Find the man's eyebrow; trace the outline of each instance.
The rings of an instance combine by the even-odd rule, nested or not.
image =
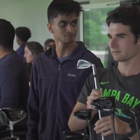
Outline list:
[[[61,23],[63,22],[67,23],[69,21],[63,20],[58,21]]]
[[[126,34],[124,33],[120,33],[116,34],[116,36],[126,36]],[[108,33],[107,36],[111,36],[112,35]]]
[[[61,23],[63,22],[67,23],[69,21],[63,20],[58,21]],[[75,19],[71,22],[77,22],[78,20],[79,19]]]
[[[116,34],[116,36],[126,36],[126,34],[124,33],[118,33],[120,34]]]
[[[77,19],[76,19],[71,22],[77,22],[79,20]]]

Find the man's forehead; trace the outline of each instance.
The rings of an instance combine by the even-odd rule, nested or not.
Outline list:
[[[76,14],[74,13],[72,14],[68,14],[70,15],[65,14],[61,15],[63,14],[59,14],[57,17],[57,19],[67,21],[71,21],[69,20],[73,21],[71,20],[77,20],[78,18]]]
[[[108,33],[111,34],[125,34],[130,32],[130,27],[128,25],[124,25],[120,23],[111,23],[109,27],[108,28]]]

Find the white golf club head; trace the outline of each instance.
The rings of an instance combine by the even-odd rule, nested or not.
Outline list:
[[[86,69],[91,67],[93,65],[91,63],[85,60],[81,59],[79,59],[77,63],[77,69]]]

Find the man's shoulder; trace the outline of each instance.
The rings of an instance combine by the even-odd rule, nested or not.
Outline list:
[[[113,69],[115,68],[98,68],[97,71],[97,75],[99,80],[105,79],[106,81],[110,79],[110,78],[115,76],[116,74],[115,70]]]
[[[23,62],[16,52],[15,53],[14,51],[10,53],[5,56],[0,61],[0,68],[2,72],[1,73],[3,74],[11,71],[13,74],[15,70],[15,72],[16,72],[22,69],[23,66],[24,68],[24,63]]]
[[[44,51],[43,53],[41,53],[35,58],[34,63],[38,63],[40,61],[46,61],[47,55],[46,56]]]
[[[101,62],[100,58],[99,58],[93,53],[89,50],[86,50],[82,58],[83,59],[84,59],[90,62],[91,63],[96,65],[96,67],[98,67],[102,68],[103,66]]]

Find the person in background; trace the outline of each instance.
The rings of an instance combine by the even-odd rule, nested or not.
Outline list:
[[[0,108],[4,108],[9,107],[14,108],[18,108],[22,109],[27,112],[27,101],[29,92],[28,79],[27,74],[24,63],[23,62],[18,55],[13,49],[13,43],[15,35],[15,30],[12,24],[8,21],[4,19],[0,19]]]
[[[34,61],[34,60],[37,56],[39,54],[43,52],[44,52],[43,47],[40,43],[33,41],[31,42],[27,42],[25,45],[24,53],[24,57],[26,61],[27,64],[26,64],[28,75],[29,81],[30,83],[30,77],[32,65]]]
[[[96,67],[103,67],[103,66],[99,58],[98,58],[85,47],[83,43],[76,42],[75,40],[78,28],[78,23],[77,25],[79,15],[82,9],[79,3],[75,1],[71,0],[62,0],[57,1],[52,1],[48,9],[48,22],[47,26],[50,33],[52,33],[55,41],[55,46],[40,54],[35,60],[33,64],[31,76],[31,84],[29,97],[28,104],[28,113],[29,117],[28,122],[28,129],[27,140],[63,140],[63,130],[69,130],[67,123],[69,116],[75,104],[83,85],[85,81],[88,76],[92,71],[91,69],[78,70],[76,67],[79,59],[84,59],[96,65]]]
[[[29,28],[25,27],[19,27],[15,29],[16,37],[17,44],[20,46],[16,51],[18,55],[22,58],[23,61],[24,59],[24,52],[25,44],[29,39],[31,36],[31,32]]]
[[[52,39],[47,39],[44,44],[44,51],[46,51],[52,47],[55,46],[55,41]]]
[[[34,60],[38,54],[42,53],[43,51],[44,53],[43,47],[40,43],[33,41],[31,42],[27,42],[25,45],[24,53],[24,57],[27,63],[29,63],[33,64]]]
[[[100,90],[95,90],[94,84],[94,78],[92,74],[88,77],[85,83],[80,95],[74,108],[72,112],[68,123],[71,130],[76,131],[84,128],[87,126],[87,122],[73,117],[73,113],[82,109],[93,109],[92,113],[91,117],[93,124],[94,140],[101,140],[101,136],[103,136],[105,140],[113,140],[113,135],[112,137],[113,132],[112,125],[111,116],[110,112],[101,112],[102,119],[98,118],[98,111],[92,108],[91,102],[97,99],[104,97],[114,97],[116,100],[114,121],[116,137],[117,140],[137,140],[136,127],[134,121],[135,121],[130,114],[130,109],[136,110],[140,113],[140,85],[139,87],[140,79],[140,27],[139,29],[140,21],[140,7],[134,6],[126,6],[122,7],[119,7],[109,12],[106,21],[108,28],[109,48],[114,60],[119,64],[114,66],[107,69],[97,69],[97,75],[98,83],[100,86]],[[128,113],[126,114],[123,113],[123,109],[127,109]],[[140,122],[138,122],[139,127],[140,126]]]

